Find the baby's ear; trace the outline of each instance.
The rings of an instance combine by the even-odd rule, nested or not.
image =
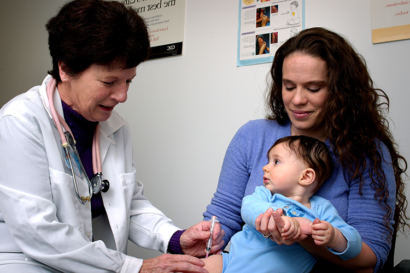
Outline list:
[[[308,169],[303,170],[301,176],[299,180],[299,184],[303,186],[307,186],[311,184],[315,181],[316,177],[315,171],[311,168],[306,168]]]

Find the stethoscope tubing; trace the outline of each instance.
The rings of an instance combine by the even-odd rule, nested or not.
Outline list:
[[[95,132],[93,138],[92,150],[92,154],[93,162],[92,160],[93,165],[93,169],[94,173],[100,173],[102,172],[101,165],[101,161],[99,145],[99,124],[97,124]]]
[[[69,162],[70,167],[73,178],[73,182],[77,198],[83,204],[87,204],[91,200],[93,193],[95,194],[100,191],[99,187],[95,192],[93,185],[88,177],[87,173],[86,173],[80,158],[76,145],[75,139],[70,128],[63,118],[57,113],[54,105],[53,96],[54,92],[56,88],[56,80],[52,77],[46,88],[50,111],[53,118],[61,139],[62,145]],[[79,192],[73,165],[72,162],[71,154],[69,151],[69,147],[71,147],[75,154],[80,164],[81,171],[82,171],[87,181],[89,193],[89,196],[84,197],[79,194]],[[93,138],[92,151],[92,156],[93,172],[102,177],[102,172],[100,152],[99,145],[99,124],[97,124]],[[73,143],[67,142],[67,138],[72,137]],[[64,127],[65,132],[62,131]]]

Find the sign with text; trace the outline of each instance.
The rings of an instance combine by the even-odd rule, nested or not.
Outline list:
[[[135,9],[138,13],[146,22],[148,29],[151,47],[149,59],[153,59],[178,55],[182,55],[182,49],[184,37],[185,12],[186,0],[121,0],[120,2]]]
[[[372,28],[372,43],[379,43],[400,40],[406,39],[410,39],[410,5],[409,0],[400,1],[388,0],[371,0]]]

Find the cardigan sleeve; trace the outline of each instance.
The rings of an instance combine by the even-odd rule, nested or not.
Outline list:
[[[381,269],[387,259],[391,246],[391,238],[389,237],[394,223],[393,216],[395,209],[395,196],[396,188],[394,172],[391,162],[390,154],[384,144],[380,142],[380,147],[379,151],[381,154],[382,162],[381,166],[386,178],[386,187],[389,193],[387,203],[393,211],[388,221],[387,227],[384,220],[386,213],[375,198],[375,191],[371,186],[372,181],[370,176],[369,167],[371,163],[369,159],[367,161],[367,167],[363,174],[364,181],[361,192],[359,189],[360,185],[360,179],[350,180],[348,202],[348,213],[346,222],[355,228],[360,234],[363,240],[373,251],[377,258],[377,262],[375,268],[375,272]],[[345,176],[347,182],[347,178],[347,173]]]

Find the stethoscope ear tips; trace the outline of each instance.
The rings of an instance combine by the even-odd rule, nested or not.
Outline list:
[[[104,193],[108,191],[110,187],[110,184],[108,180],[103,180],[101,184],[101,191],[104,192]]]

